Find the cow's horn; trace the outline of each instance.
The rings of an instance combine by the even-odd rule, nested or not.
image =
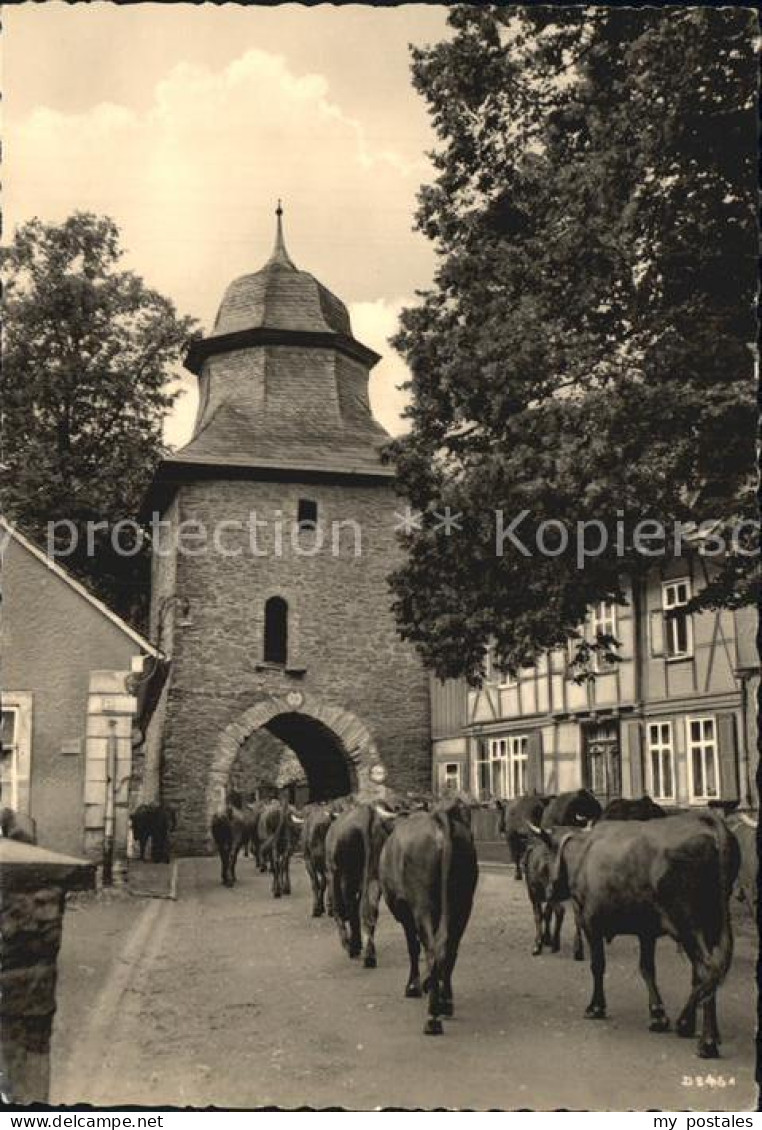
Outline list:
[[[304,818],[297,816],[292,813],[291,818],[292,822],[300,825],[305,822]]]
[[[398,813],[391,812],[391,811],[380,807],[379,805],[373,805],[374,808],[378,815],[383,819],[388,819],[393,820],[397,818]]]
[[[541,828],[533,824],[527,820],[526,823],[527,827],[529,828],[531,832],[538,836],[542,836],[542,832]]]

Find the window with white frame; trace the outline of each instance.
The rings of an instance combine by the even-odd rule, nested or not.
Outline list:
[[[444,793],[461,791],[462,785],[461,764],[457,762],[448,762],[439,765],[439,776],[440,792]]]
[[[474,790],[481,801],[493,798],[509,799],[526,794],[527,785],[528,743],[526,734],[507,737],[489,739],[482,744],[475,766]]]
[[[0,804],[18,809],[18,711],[14,708],[3,708],[0,720]]]
[[[590,623],[591,639],[593,643],[597,642],[598,636],[605,636],[616,637],[616,605],[608,602],[597,602],[590,610]],[[594,652],[593,667],[596,671],[610,670],[613,666],[612,662],[608,660],[599,652]]]
[[[704,802],[719,797],[719,770],[717,740],[715,717],[689,717],[686,721],[690,800],[697,802]]]
[[[672,728],[672,723],[668,721],[648,723],[648,775],[649,791],[654,800],[675,800],[674,752]]]
[[[504,669],[499,671],[499,685],[503,688],[514,687],[518,684],[518,679],[516,675],[511,673],[509,670]]]
[[[692,655],[692,641],[691,618],[685,609],[691,598],[689,579],[684,578],[663,583],[662,590],[662,603],[664,619],[665,651],[667,658],[684,658]]]

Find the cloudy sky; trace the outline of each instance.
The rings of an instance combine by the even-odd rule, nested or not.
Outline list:
[[[349,305],[355,336],[385,356],[372,377],[371,394],[376,415],[389,430],[397,430],[402,397],[394,388],[406,374],[387,344],[401,306],[430,281],[435,257],[426,239],[411,230],[416,189],[432,175],[425,154],[434,141],[423,102],[410,84],[408,43],[430,44],[445,35],[445,8],[417,5],[380,9],[362,6],[305,8],[291,4],[270,8],[234,5],[54,3],[10,5],[4,9],[4,225],[6,233],[33,215],[56,222],[77,208],[110,214],[121,227],[128,265],[209,328],[226,285],[239,274],[258,269],[268,257],[273,240],[275,200],[283,198],[288,249],[296,265],[313,273]],[[171,444],[186,441],[194,413],[195,379],[189,377],[166,434]]]

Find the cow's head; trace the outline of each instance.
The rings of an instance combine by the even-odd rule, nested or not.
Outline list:
[[[446,797],[435,806],[435,811],[443,812],[447,815],[449,819],[454,819],[458,821],[466,827],[471,829],[471,810],[470,806],[461,796]]]
[[[373,803],[373,809],[380,821],[380,823],[385,832],[390,832],[394,825],[394,823],[401,815],[407,815],[406,811],[394,811],[382,802]]]
[[[579,789],[574,799],[572,811],[572,818],[577,827],[584,827],[597,821],[602,813],[602,807],[594,795],[586,789]]]

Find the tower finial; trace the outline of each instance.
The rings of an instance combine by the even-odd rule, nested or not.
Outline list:
[[[286,250],[283,232],[283,225],[282,221],[283,213],[282,200],[278,198],[276,213],[277,223],[275,244],[270,258],[267,265],[277,264],[295,269],[295,265],[289,256]]]

